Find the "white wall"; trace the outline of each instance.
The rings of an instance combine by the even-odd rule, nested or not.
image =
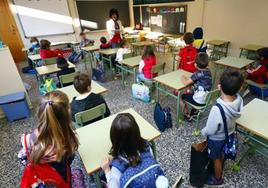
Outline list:
[[[208,0],[205,1],[203,22],[203,26],[205,33],[205,37],[208,39],[222,39],[231,41],[230,50],[230,55],[238,56],[240,47],[246,44],[256,44],[268,46],[268,27],[267,23],[268,13],[268,0]]]

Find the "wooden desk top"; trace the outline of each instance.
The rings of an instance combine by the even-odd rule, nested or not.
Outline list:
[[[82,47],[81,49],[88,52],[92,51],[96,51],[99,50],[99,46],[89,46],[85,47]]]
[[[254,52],[261,48],[265,47],[261,45],[251,44],[247,44],[249,45],[246,45],[240,48],[241,49],[250,51],[254,51]]]
[[[59,88],[58,90],[63,92],[68,96],[70,103],[72,102],[73,98],[79,95],[80,95],[76,90],[73,85],[69,85],[71,86],[62,87],[64,88]],[[91,82],[91,91],[96,94],[101,94],[107,92],[108,90],[93,80]]]
[[[100,169],[100,164],[103,159],[108,156],[111,147],[110,134],[110,128],[113,121],[117,114],[115,114],[103,119],[98,121],[94,123],[80,128],[76,130],[77,132],[80,144],[78,150],[85,167],[88,174],[91,174],[95,172]],[[138,124],[140,129],[141,135],[144,139],[151,141],[155,139],[162,134],[157,130],[147,121],[140,115],[132,109],[129,109],[119,113],[129,113],[133,115]]]
[[[30,55],[27,57],[33,61],[41,60],[41,58],[40,54],[36,54],[32,55]]]
[[[75,41],[60,41],[56,42],[51,42],[51,45],[49,46],[56,46],[61,45],[74,44],[79,44],[79,42]]]
[[[155,43],[151,41],[140,41],[142,42],[132,43],[133,46],[143,47],[142,46],[154,45]]]
[[[245,106],[242,112],[242,114],[240,118],[236,120],[236,123],[240,126],[257,135],[267,140],[268,140],[268,125],[267,121],[268,113],[267,108],[268,110],[268,102],[255,98]]]
[[[207,45],[208,44],[216,46],[220,46],[223,45],[229,41],[219,40],[210,40],[212,41],[207,41]]]
[[[124,59],[120,62],[118,62],[129,67],[133,68],[139,66],[139,64],[141,60],[141,56],[134,56],[136,57],[132,57],[130,58]]]
[[[243,58],[233,57],[230,56],[223,58],[217,61],[215,61],[216,64],[220,64],[221,65],[230,67],[238,69],[242,69],[247,66],[251,64],[252,63],[254,63],[254,60],[247,59]]]
[[[129,35],[124,37],[127,39],[136,39],[140,37],[139,35]]]
[[[102,54],[107,55],[111,55],[116,54],[119,48],[113,48],[111,49],[107,49],[98,51]]]
[[[57,66],[57,64],[51,64],[53,65],[49,65],[38,67],[35,68],[37,72],[41,77],[43,75],[55,73],[61,70],[61,68],[60,70]],[[75,65],[71,63],[68,61],[69,67],[70,68],[75,68]]]
[[[172,89],[179,90],[183,89],[187,86],[182,83],[181,80],[181,76],[183,75],[189,78],[191,77],[192,73],[186,71],[180,70],[176,70],[176,71],[165,74],[154,78],[154,80],[162,84],[171,88]]]

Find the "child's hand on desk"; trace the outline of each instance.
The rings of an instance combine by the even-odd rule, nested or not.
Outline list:
[[[112,157],[110,156],[108,157],[107,157],[101,162],[101,166],[102,170],[106,173],[105,174],[110,172],[111,171],[110,166],[112,159]]]

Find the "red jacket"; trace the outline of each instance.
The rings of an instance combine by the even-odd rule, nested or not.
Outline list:
[[[156,56],[148,56],[150,57],[146,57],[142,60],[144,61],[143,73],[145,78],[150,79],[152,78],[152,68],[155,64],[156,66]],[[156,77],[157,75],[158,74],[153,74],[153,77]]]
[[[268,71],[265,65],[265,63],[267,63],[268,61],[264,62],[261,62],[262,65],[261,66],[259,69],[251,73],[248,73],[248,75],[247,79],[248,79],[260,84],[266,84],[268,79],[267,75],[268,73]]]
[[[180,61],[178,65],[178,69],[182,69],[186,71],[194,73],[197,70],[195,66],[195,59],[197,52],[196,48],[192,45],[188,45],[187,47],[181,48],[178,54],[179,58],[180,56]]]
[[[61,50],[55,49],[57,50],[44,49],[40,49],[39,52],[41,58],[43,59],[50,58],[54,57],[63,56],[63,52]]]

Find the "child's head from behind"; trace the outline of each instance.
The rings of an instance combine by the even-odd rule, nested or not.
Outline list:
[[[207,68],[209,62],[208,57],[208,55],[206,53],[202,52],[201,52],[197,54],[195,60],[196,67],[200,69],[204,69]]]
[[[81,73],[76,76],[75,75],[74,82],[75,83],[73,83],[76,90],[81,94],[87,93],[90,92],[91,88],[91,80],[88,74],[82,73]]]
[[[106,44],[107,43],[107,39],[105,37],[101,37],[100,40],[100,41],[102,44]]]
[[[67,95],[60,91],[53,91],[48,93],[47,93],[42,97],[37,114],[38,118],[38,134],[39,132],[38,138],[34,145],[33,150],[31,153],[31,160],[35,163],[39,163],[41,159],[45,154],[46,151],[50,149],[51,145],[55,149],[56,159],[57,161],[61,161],[64,156],[71,157],[78,148],[78,140],[75,135],[72,129],[70,113],[70,108],[69,101]]]
[[[51,43],[50,42],[50,41],[44,39],[40,41],[40,48],[43,49],[49,49]]]
[[[257,50],[257,56],[260,60],[267,59],[268,59],[268,47],[264,47],[266,48],[261,48]]]
[[[35,45],[38,44],[39,44],[39,39],[38,41],[37,37],[31,37],[30,40],[31,44]]]
[[[203,37],[203,29],[200,27],[198,27],[194,29],[193,33],[194,39],[202,39]]]
[[[85,40],[86,38],[86,34],[83,32],[82,31],[79,35],[79,36],[81,40]]]
[[[110,137],[112,144],[111,153],[114,158],[116,158],[121,155],[129,160],[131,166],[135,166],[136,164],[140,162],[139,152],[143,152],[146,148],[146,142],[141,136],[139,127],[136,121],[132,115],[128,113],[121,113],[123,114],[118,114],[113,121],[112,124],[110,131]]]
[[[121,47],[119,48],[128,48],[128,45],[126,40],[123,40],[121,41],[119,46]]]
[[[225,95],[234,96],[238,93],[244,82],[244,78],[240,72],[231,70],[227,70],[225,71],[224,71],[220,78],[220,88],[221,90]]]
[[[192,44],[194,42],[194,38],[192,33],[190,32],[186,32],[183,37],[183,39],[187,45]]]
[[[65,69],[69,67],[69,65],[66,59],[62,57],[58,57],[57,60],[57,67],[60,69]]]
[[[142,59],[147,58],[145,57],[155,56],[154,51],[154,50],[153,46],[149,45],[148,46],[144,46],[142,57]]]

